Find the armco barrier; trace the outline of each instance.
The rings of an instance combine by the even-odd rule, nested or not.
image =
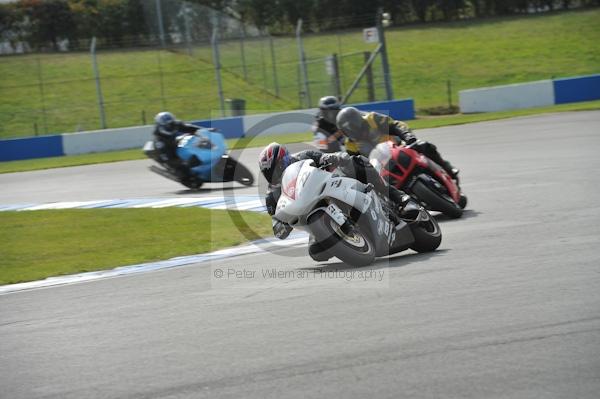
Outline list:
[[[28,159],[60,156],[64,155],[62,137],[59,135],[45,136],[4,140],[0,140],[0,161],[8,161]]]
[[[466,113],[502,111],[506,110],[537,107],[585,101],[600,100],[600,74],[574,77],[525,83],[465,90],[459,92],[461,112]]]
[[[596,100],[600,99],[600,74],[585,76],[571,78],[555,79],[554,82],[555,104],[560,104]]]
[[[153,125],[72,133],[54,136],[49,136],[8,140],[0,140],[0,161],[46,157],[139,148],[152,137]],[[251,136],[273,134],[300,133],[310,131],[317,109],[308,109],[287,112],[224,118],[219,119],[192,121],[194,125],[210,128],[216,128],[227,138],[238,138],[246,135]],[[404,120],[414,119],[414,104],[412,99],[356,104],[357,108],[366,111],[375,111],[388,114],[394,118]]]

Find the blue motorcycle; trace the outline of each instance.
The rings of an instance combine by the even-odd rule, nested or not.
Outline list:
[[[148,141],[143,148],[145,155],[159,163],[160,166],[151,165],[150,170],[162,176],[178,182],[191,189],[198,189],[206,182],[226,182],[235,181],[250,187],[254,182],[254,178],[251,172],[243,165],[226,153],[228,149],[223,135],[210,129],[201,128],[193,134],[182,134],[175,139],[177,143],[176,153],[178,160],[168,160],[156,141]]]

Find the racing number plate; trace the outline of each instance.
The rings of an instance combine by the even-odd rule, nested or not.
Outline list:
[[[341,210],[337,205],[333,204],[329,204],[327,208],[326,207],[326,212],[337,224],[341,226],[346,222],[346,218],[343,214]]]

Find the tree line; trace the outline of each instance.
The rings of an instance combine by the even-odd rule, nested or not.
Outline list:
[[[370,1],[360,0],[185,0],[190,7],[201,6],[209,7],[227,16],[255,26],[262,31],[268,30],[271,34],[283,34],[293,32],[298,19],[303,18],[305,31],[313,32],[369,26],[373,24],[376,11],[380,8],[391,14],[393,23],[397,25],[438,21],[445,21],[529,13],[600,5],[600,0],[374,0]],[[125,47],[132,44],[156,39],[157,29],[156,0],[20,0],[13,2],[0,4],[0,43],[25,43],[30,50],[59,50],[61,42],[68,42],[71,49],[95,36],[101,43]],[[162,10],[164,29],[167,33],[181,32],[182,17],[177,12],[185,2],[177,0],[159,0]]]

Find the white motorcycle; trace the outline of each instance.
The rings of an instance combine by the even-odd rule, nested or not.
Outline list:
[[[351,266],[365,266],[371,264],[376,257],[387,256],[410,248],[418,252],[427,252],[435,250],[441,244],[441,231],[436,221],[426,210],[415,203],[409,203],[405,209],[404,215],[410,214],[413,219],[403,219],[394,211],[394,207],[390,200],[376,193],[371,187],[354,179],[329,172],[323,168],[316,168],[313,160],[304,160],[291,164],[284,172],[281,185],[282,193],[277,204],[275,218],[295,228],[307,231],[325,250],[330,257],[334,256]]]

